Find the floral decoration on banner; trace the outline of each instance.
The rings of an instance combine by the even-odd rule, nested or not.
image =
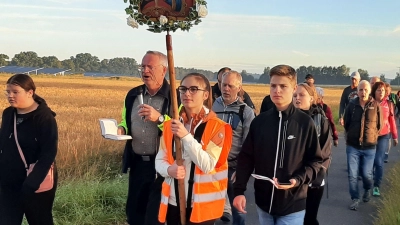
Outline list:
[[[148,30],[155,33],[160,33],[166,31],[170,31],[174,32],[179,29],[183,31],[187,31],[195,25],[197,25],[201,22],[201,18],[204,18],[208,15],[207,4],[206,0],[124,0],[125,4],[129,2],[129,6],[124,10],[129,16],[127,19],[127,24],[133,28],[137,28],[141,25],[148,25]]]

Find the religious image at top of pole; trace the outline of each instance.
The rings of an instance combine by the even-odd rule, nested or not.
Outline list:
[[[142,25],[147,25],[149,31],[156,33],[160,33],[165,31],[169,32],[170,31],[174,32],[180,29],[183,31],[187,31],[195,25],[197,25],[201,22],[201,18],[206,17],[208,13],[207,6],[207,2],[203,0],[124,0],[125,4],[129,2],[129,6],[124,10],[129,16],[127,19],[127,24],[133,28],[137,28]]]

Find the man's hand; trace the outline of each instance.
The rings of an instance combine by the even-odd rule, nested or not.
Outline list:
[[[125,134],[125,129],[123,127],[119,126],[118,127],[117,134],[120,135],[125,135],[126,133]]]
[[[189,133],[182,123],[178,120],[176,119],[172,119],[171,129],[173,134],[180,138],[186,137],[185,136]]]
[[[240,195],[236,197],[235,196],[233,203],[234,206],[239,212],[244,213],[248,213],[245,211],[246,205],[246,199],[244,195]]]
[[[185,167],[183,166],[178,166],[175,161],[172,165],[168,167],[167,171],[169,175],[170,176],[176,179],[184,179],[186,174]]]
[[[339,121],[340,125],[343,126],[344,126],[344,122],[343,118],[340,118]]]
[[[396,146],[398,145],[398,139],[393,139],[393,145]]]
[[[144,117],[144,121],[148,121],[157,122],[161,114],[151,106],[146,104],[143,104],[138,106],[139,107],[138,114],[139,116]]]
[[[286,190],[292,188],[296,185],[297,182],[296,179],[291,179],[289,180],[291,184],[289,185],[285,185],[287,184],[283,185],[279,184],[279,182],[277,178],[273,178],[273,179],[275,183],[275,187],[278,189]]]
[[[334,143],[333,143],[336,148],[338,145],[338,140],[334,140]]]

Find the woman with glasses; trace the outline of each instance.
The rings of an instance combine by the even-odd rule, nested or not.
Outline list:
[[[330,163],[330,156],[332,144],[332,135],[331,135],[329,122],[322,108],[317,105],[317,96],[316,89],[311,87],[305,83],[300,83],[297,88],[295,94],[294,92],[293,101],[295,107],[300,109],[307,114],[313,119],[317,132],[319,138],[319,142],[322,153],[323,163],[320,171],[318,172],[317,177],[309,186],[307,193],[306,207],[306,211],[304,219],[304,225],[318,225],[319,223],[317,217],[319,206],[323,195],[325,182],[325,175]]]
[[[10,106],[3,111],[0,135],[0,224],[8,224],[13,225],[21,224],[24,213],[27,220],[30,225],[53,225],[52,210],[57,184],[57,176],[56,169],[54,164],[57,152],[58,132],[55,114],[48,106],[45,101],[35,93],[36,87],[31,77],[25,74],[16,74],[8,79],[6,86],[6,95]],[[48,186],[43,188],[44,181],[47,181]],[[31,172],[27,173],[28,167]],[[52,176],[54,179],[47,179]]]
[[[227,160],[231,143],[232,131],[229,125],[217,118],[216,114],[211,110],[212,102],[210,83],[204,75],[196,73],[192,73],[187,75],[182,79],[179,87],[180,99],[183,106],[180,112],[180,120],[172,119],[164,123],[164,129],[160,144],[160,148],[156,158],[156,171],[166,178],[163,184],[161,201],[159,215],[159,222],[174,225],[180,224],[179,197],[177,188],[178,186],[178,179],[184,179],[186,201],[185,203],[187,224],[212,224],[222,216],[224,207],[227,184],[228,167]],[[183,165],[178,166],[175,160],[175,153],[173,141],[173,136],[177,137],[181,140]]]

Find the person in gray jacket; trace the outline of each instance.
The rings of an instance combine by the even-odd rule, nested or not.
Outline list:
[[[217,114],[217,116],[221,119],[231,125],[233,132],[232,146],[228,158],[229,169],[228,170],[228,193],[227,197],[229,198],[225,203],[224,214],[221,220],[229,222],[233,215],[233,225],[245,225],[245,214],[239,213],[238,212],[235,207],[231,207],[233,204],[233,182],[235,175],[237,161],[236,158],[240,151],[243,143],[248,133],[250,125],[255,116],[252,108],[240,100],[238,94],[242,88],[242,75],[236,71],[229,71],[222,74],[221,87],[221,96],[216,99],[211,109]]]

